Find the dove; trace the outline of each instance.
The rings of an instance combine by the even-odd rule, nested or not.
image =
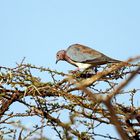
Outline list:
[[[70,45],[66,50],[61,50],[57,52],[56,57],[56,63],[61,60],[61,61],[65,61],[77,67],[79,68],[77,69],[87,69],[93,67],[97,67],[97,66],[109,63],[118,63],[122,62],[122,61],[111,58],[96,50],[91,48],[84,45],[78,44],[74,44]]]

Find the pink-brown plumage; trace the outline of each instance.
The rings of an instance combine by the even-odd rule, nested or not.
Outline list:
[[[110,63],[117,63],[121,62],[121,61],[114,59],[111,58],[107,56],[100,52],[86,46],[79,44],[74,44],[70,46],[66,49],[68,50],[61,50],[57,52],[56,56],[57,58],[56,63],[61,60],[66,61],[71,64],[77,66],[78,68],[82,68],[86,69],[92,67],[96,67],[96,66],[105,64]]]

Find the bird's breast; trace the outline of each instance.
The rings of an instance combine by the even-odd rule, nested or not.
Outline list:
[[[86,69],[92,66],[90,65],[92,64],[80,63],[76,62],[75,65],[81,69]]]

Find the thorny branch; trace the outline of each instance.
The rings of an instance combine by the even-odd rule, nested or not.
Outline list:
[[[124,90],[128,83],[133,82],[132,79],[140,74],[140,68],[139,63],[131,64],[127,64],[139,60],[140,57],[130,59],[126,62],[110,65],[100,67],[98,73],[86,71],[87,72],[79,72],[75,74],[68,73],[68,74],[47,68],[39,67],[29,64],[24,64],[24,60],[14,68],[8,68],[4,66],[0,66],[0,135],[1,135],[0,139],[4,139],[9,137],[15,139],[16,136],[19,139],[36,138],[40,136],[41,139],[45,138],[49,138],[48,134],[52,134],[56,138],[69,140],[75,138],[85,140],[96,139],[96,136],[109,139],[121,139],[125,140],[130,139],[140,139],[139,129],[140,123],[140,115],[139,106],[137,105],[140,88],[135,87]],[[120,137],[99,133],[100,127],[105,129],[115,126]],[[22,120],[22,118],[26,118],[30,116],[32,123],[30,129],[26,126],[29,123],[27,118],[26,124]],[[125,103],[119,100],[125,97],[126,98]],[[44,73],[42,78],[39,73]],[[48,126],[51,131],[47,132]],[[37,121],[32,121],[37,119]]]

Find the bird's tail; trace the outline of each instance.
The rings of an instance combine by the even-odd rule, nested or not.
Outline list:
[[[115,59],[110,58],[109,61],[109,63],[124,63],[125,66],[131,66],[131,64],[127,62],[122,61]]]
[[[116,59],[114,59],[110,58],[109,61],[111,63],[117,63],[124,62]]]

